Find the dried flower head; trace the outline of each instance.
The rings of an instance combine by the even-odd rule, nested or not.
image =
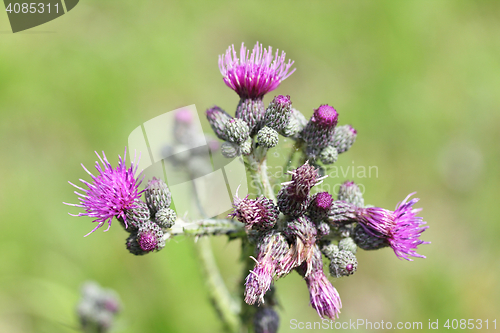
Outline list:
[[[136,207],[136,202],[140,197],[142,193],[138,188],[141,181],[134,177],[137,170],[137,165],[134,161],[128,169],[125,164],[126,154],[126,149],[123,159],[119,155],[119,162],[117,167],[113,168],[107,159],[104,153],[102,158],[96,153],[101,163],[97,162],[95,166],[99,173],[96,177],[91,173],[82,165],[84,169],[92,178],[92,183],[79,179],[89,188],[86,190],[70,182],[69,183],[84,193],[75,192],[79,197],[80,204],[65,204],[82,208],[87,212],[76,215],[69,214],[75,216],[87,216],[97,218],[92,222],[98,222],[98,225],[90,232],[86,236],[108,223],[107,231],[111,225],[114,216],[124,221],[127,228],[126,215],[126,211]]]

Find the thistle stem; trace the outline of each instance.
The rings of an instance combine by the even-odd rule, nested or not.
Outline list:
[[[227,235],[232,238],[244,237],[245,233],[244,225],[240,222],[228,219],[204,219],[192,221],[185,221],[180,218],[178,218],[172,228],[164,234],[165,239],[172,238],[170,237],[181,235],[193,236],[197,238],[202,236],[215,235]]]
[[[225,284],[219,271],[214,257],[209,239],[200,239],[195,242],[195,247],[206,278],[206,282],[211,300],[219,316],[223,323],[226,332],[237,333],[239,326],[239,319],[237,314],[240,312],[239,306],[231,296]]]

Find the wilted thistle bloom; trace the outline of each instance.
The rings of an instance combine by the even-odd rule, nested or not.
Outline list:
[[[315,244],[313,254],[313,267],[311,273],[307,274],[307,268],[304,264],[296,270],[304,277],[309,290],[311,306],[315,309],[320,317],[334,320],[338,317],[342,305],[340,297],[337,291],[330,282],[323,272],[323,265],[321,256],[321,252]]]
[[[127,228],[126,214],[127,210],[136,207],[136,203],[142,193],[138,188],[141,181],[134,177],[137,170],[137,165],[133,162],[128,169],[125,163],[126,155],[126,149],[123,159],[119,156],[119,162],[117,167],[113,168],[107,159],[104,153],[102,158],[96,153],[101,163],[97,162],[95,166],[99,173],[96,177],[91,173],[82,165],[84,169],[92,178],[92,183],[79,179],[89,188],[86,190],[70,182],[69,183],[84,193],[74,192],[79,196],[80,204],[65,204],[82,208],[87,212],[76,215],[69,214],[75,216],[87,216],[97,218],[92,222],[98,222],[98,224],[87,236],[108,222],[107,231],[111,225],[113,217],[116,217],[125,223]]]
[[[273,277],[277,275],[279,264],[289,251],[288,243],[282,233],[275,230],[270,230],[262,235],[258,241],[257,246],[258,253],[255,267],[246,278],[245,287],[245,302],[251,305],[257,302],[260,304],[264,302],[264,296],[271,286],[273,279]]]
[[[316,168],[310,165],[307,162],[295,170],[289,172],[292,176],[292,180],[281,184],[284,185],[277,195],[278,207],[283,214],[293,216],[299,216],[304,214],[309,204],[309,193],[312,187],[321,183],[321,182],[325,177],[320,177]]]
[[[423,244],[429,244],[429,242],[425,242],[419,239],[420,235],[427,227],[422,225],[426,224],[421,218],[415,215],[422,209],[413,209],[412,206],[419,200],[416,198],[407,201],[414,193],[412,193],[396,206],[396,211],[390,211],[379,207],[361,208],[357,210],[357,219],[367,233],[385,240],[394,251],[398,258],[412,261],[409,256],[424,258],[426,257],[415,252],[417,246]]]
[[[283,270],[283,274],[287,274],[290,270],[303,264],[304,263],[305,270],[304,275],[307,276],[313,268],[314,250],[316,246],[315,244],[317,239],[317,230],[313,222],[306,216],[301,216],[287,223],[284,232],[285,235],[291,244],[289,254],[282,260],[281,265]]]
[[[245,224],[245,229],[248,230],[252,229],[257,230],[264,230],[271,229],[276,223],[279,213],[279,212],[273,201],[263,196],[256,199],[249,199],[248,196],[243,199],[239,199],[236,195],[233,202],[234,209],[230,216],[235,217],[239,221]]]
[[[248,124],[251,135],[255,134],[263,125],[265,114],[265,109],[262,99],[265,94],[277,88],[281,82],[293,73],[295,69],[290,71],[293,61],[285,62],[285,52],[278,56],[278,50],[273,58],[271,46],[269,49],[263,49],[261,44],[257,43],[253,49],[251,55],[242,42],[239,59],[233,46],[228,48],[224,55],[219,56],[219,68],[223,77],[224,82],[240,96],[240,100],[234,117],[244,120]]]

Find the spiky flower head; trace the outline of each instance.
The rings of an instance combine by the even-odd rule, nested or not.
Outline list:
[[[315,245],[315,263],[314,268],[310,274],[306,275],[306,269],[303,265],[297,270],[305,279],[310,295],[310,304],[317,312],[320,317],[324,318],[328,318],[331,320],[338,318],[342,305],[340,297],[337,291],[330,282],[323,272],[323,265],[321,259],[321,253]]]
[[[279,266],[282,260],[289,252],[289,247],[287,242],[282,233],[275,230],[271,230],[264,233],[257,242],[257,250],[258,252],[255,267],[246,278],[245,289],[245,302],[251,305],[257,302],[261,305],[264,301],[264,296],[269,289],[270,289],[273,278],[280,270]]]
[[[253,322],[254,324],[254,333],[274,333],[278,332],[279,324],[280,322],[278,313],[271,307],[262,307],[255,313]]]
[[[248,230],[252,229],[255,230],[267,230],[273,228],[276,223],[279,213],[279,212],[272,200],[262,196],[256,199],[249,199],[248,196],[243,199],[241,199],[236,196],[234,198],[233,205],[234,209],[230,216],[237,218],[241,222],[245,224],[245,229]]]
[[[158,210],[155,215],[155,220],[156,224],[162,228],[169,228],[173,226],[177,218],[176,212],[173,209],[169,208],[163,208],[159,210]]]
[[[138,230],[130,233],[130,234],[126,240],[125,244],[128,251],[133,254],[137,256],[145,254],[149,252],[143,250],[140,246],[137,240],[138,232]]]
[[[234,143],[225,141],[227,142],[222,143],[221,148],[221,153],[224,157],[229,158],[233,158],[239,155],[240,153],[240,149],[238,145]]]
[[[333,137],[332,144],[337,150],[339,154],[345,152],[350,149],[356,140],[357,132],[352,126],[348,125],[343,125],[335,128],[335,131]]]
[[[328,221],[333,224],[344,223],[352,223],[356,218],[356,207],[349,203],[342,201],[338,200],[334,201],[328,213]]]
[[[415,215],[422,209],[413,209],[412,207],[418,200],[417,198],[409,199],[414,193],[412,193],[396,206],[395,211],[390,211],[379,207],[361,208],[357,210],[358,220],[369,234],[381,237],[385,239],[393,250],[398,258],[412,261],[409,256],[424,258],[426,257],[415,252],[419,244],[429,244],[429,242],[425,242],[419,239],[421,234],[429,226],[422,226],[427,223]]]
[[[355,205],[357,207],[364,207],[364,202],[363,195],[359,187],[352,181],[346,181],[340,186],[338,194],[338,200]]]
[[[379,233],[376,233],[372,231],[369,234],[361,224],[357,224],[355,228],[352,236],[354,241],[358,247],[364,250],[375,250],[390,246],[385,237]]]
[[[75,216],[87,216],[97,218],[92,222],[98,222],[98,225],[90,232],[86,236],[108,223],[107,231],[111,225],[114,216],[124,221],[126,228],[126,211],[136,207],[136,202],[140,197],[142,193],[138,188],[142,180],[136,179],[137,164],[133,161],[128,169],[125,162],[126,156],[126,149],[123,159],[119,155],[119,162],[117,167],[113,168],[107,159],[104,153],[102,158],[96,153],[101,163],[96,161],[95,167],[99,173],[96,177],[91,173],[82,165],[83,169],[93,178],[91,183],[84,180],[79,180],[89,188],[84,189],[70,182],[69,183],[84,193],[75,192],[79,197],[80,204],[65,204],[82,208],[86,211],[77,215],[69,214]]]
[[[289,122],[292,111],[291,109],[292,103],[289,96],[278,95],[273,98],[266,110],[265,119],[265,125],[274,129],[277,131],[283,131]]]
[[[357,268],[357,260],[355,255],[350,251],[343,250],[339,250],[332,255],[331,262],[329,268],[331,275],[337,278],[354,274]]]
[[[324,244],[323,244],[321,248],[321,251],[325,256],[326,257],[331,260],[332,259],[334,254],[339,251],[339,250],[338,246],[332,243],[328,242]]]
[[[328,217],[328,213],[333,205],[333,199],[332,195],[327,192],[319,192],[314,195],[311,200],[308,209],[308,214],[314,222],[319,222]]]
[[[322,163],[326,164],[324,165],[332,164],[336,162],[338,158],[338,152],[336,148],[332,146],[328,146],[320,150],[321,151],[319,157]]]
[[[294,62],[289,60],[286,64],[284,51],[278,56],[279,53],[277,49],[273,60],[272,48],[263,49],[262,45],[257,42],[253,49],[251,55],[242,42],[239,59],[233,45],[227,49],[225,54],[219,56],[219,66],[223,79],[227,86],[234,90],[241,98],[249,98],[253,99],[262,97],[267,93],[277,88],[281,82],[290,76],[296,69],[289,71]]]
[[[159,226],[151,221],[147,221],[141,225],[138,231],[137,236],[137,241],[141,249],[146,252],[150,252],[156,250],[160,250],[166,245],[163,239],[163,233]]]
[[[249,136],[249,126],[243,119],[233,118],[225,123],[225,132],[229,141],[234,143],[239,144],[243,143]]]
[[[218,106],[215,106],[211,108],[206,110],[206,116],[209,123],[212,129],[218,138],[227,142],[228,138],[225,131],[225,123],[233,118]]]
[[[278,144],[279,140],[279,136],[278,132],[274,129],[270,127],[266,126],[265,126],[261,129],[260,129],[257,135],[257,142],[262,146],[266,148],[270,148],[274,147]]]
[[[126,226],[127,224],[126,230],[130,232],[138,229],[140,225],[146,221],[150,219],[150,212],[148,207],[146,203],[141,200],[137,200],[135,203],[135,207],[127,210],[126,215]]]
[[[338,113],[334,108],[328,105],[322,105],[314,111],[313,115],[302,132],[302,137],[307,143],[307,145],[319,149],[325,148],[332,142],[335,129],[338,119]]]
[[[171,194],[166,183],[161,179],[154,177],[149,182],[147,187],[145,190],[145,199],[147,204],[151,211],[152,215],[156,214],[157,211],[163,208],[169,208],[171,203]]]

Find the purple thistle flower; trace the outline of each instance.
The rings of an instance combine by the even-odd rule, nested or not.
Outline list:
[[[93,182],[91,183],[81,179],[79,180],[89,188],[86,190],[70,182],[69,183],[84,193],[74,192],[79,196],[80,204],[64,204],[83,208],[87,212],[76,215],[69,214],[73,216],[87,216],[97,218],[92,222],[98,222],[98,225],[90,232],[85,237],[99,228],[108,222],[108,227],[105,231],[109,230],[113,217],[116,217],[125,223],[127,229],[126,212],[129,209],[136,208],[136,200],[139,200],[142,193],[138,188],[142,180],[136,179],[134,175],[137,170],[137,165],[134,160],[128,170],[125,163],[126,155],[126,149],[123,159],[119,156],[119,161],[118,166],[114,169],[108,161],[104,153],[102,158],[95,152],[103,166],[101,166],[97,160],[95,166],[99,173],[96,177],[91,173],[82,165],[84,169],[92,178]]]
[[[165,242],[162,239],[163,233],[160,227],[151,221],[147,221],[140,226],[137,235],[137,240],[138,244],[142,250],[146,252],[150,252],[154,250],[161,250],[165,246]]]
[[[288,242],[280,232],[272,230],[263,235],[259,240],[257,246],[258,250],[258,254],[255,267],[246,278],[245,287],[245,302],[251,305],[257,302],[260,304],[264,302],[264,295],[269,289],[273,280],[273,277],[276,276],[279,263],[286,255],[289,250]]]
[[[227,49],[225,54],[219,56],[219,69],[227,86],[234,90],[242,99],[256,99],[277,88],[281,82],[290,76],[295,70],[289,71],[294,62],[289,60],[287,64],[285,62],[285,54],[283,51],[279,57],[277,49],[273,60],[272,48],[263,49],[262,45],[257,42],[253,49],[251,55],[242,42],[239,59],[233,45]]]
[[[304,277],[310,293],[310,304],[317,312],[320,317],[334,320],[338,317],[342,305],[340,297],[337,291],[330,282],[323,271],[323,266],[321,252],[316,244],[313,249],[313,264],[311,273],[307,275],[307,268],[304,263],[303,265],[297,268],[297,272]]]
[[[401,202],[396,207],[394,212],[379,207],[361,208],[357,211],[358,220],[367,233],[373,236],[384,238],[395,253],[398,258],[412,261],[409,256],[424,258],[426,257],[415,252],[419,244],[428,244],[431,242],[425,242],[419,239],[421,234],[428,226],[422,227],[426,222],[422,221],[422,217],[415,216],[422,209],[412,209],[412,207],[419,199],[415,198],[409,201],[407,200],[415,193],[411,193]]]

